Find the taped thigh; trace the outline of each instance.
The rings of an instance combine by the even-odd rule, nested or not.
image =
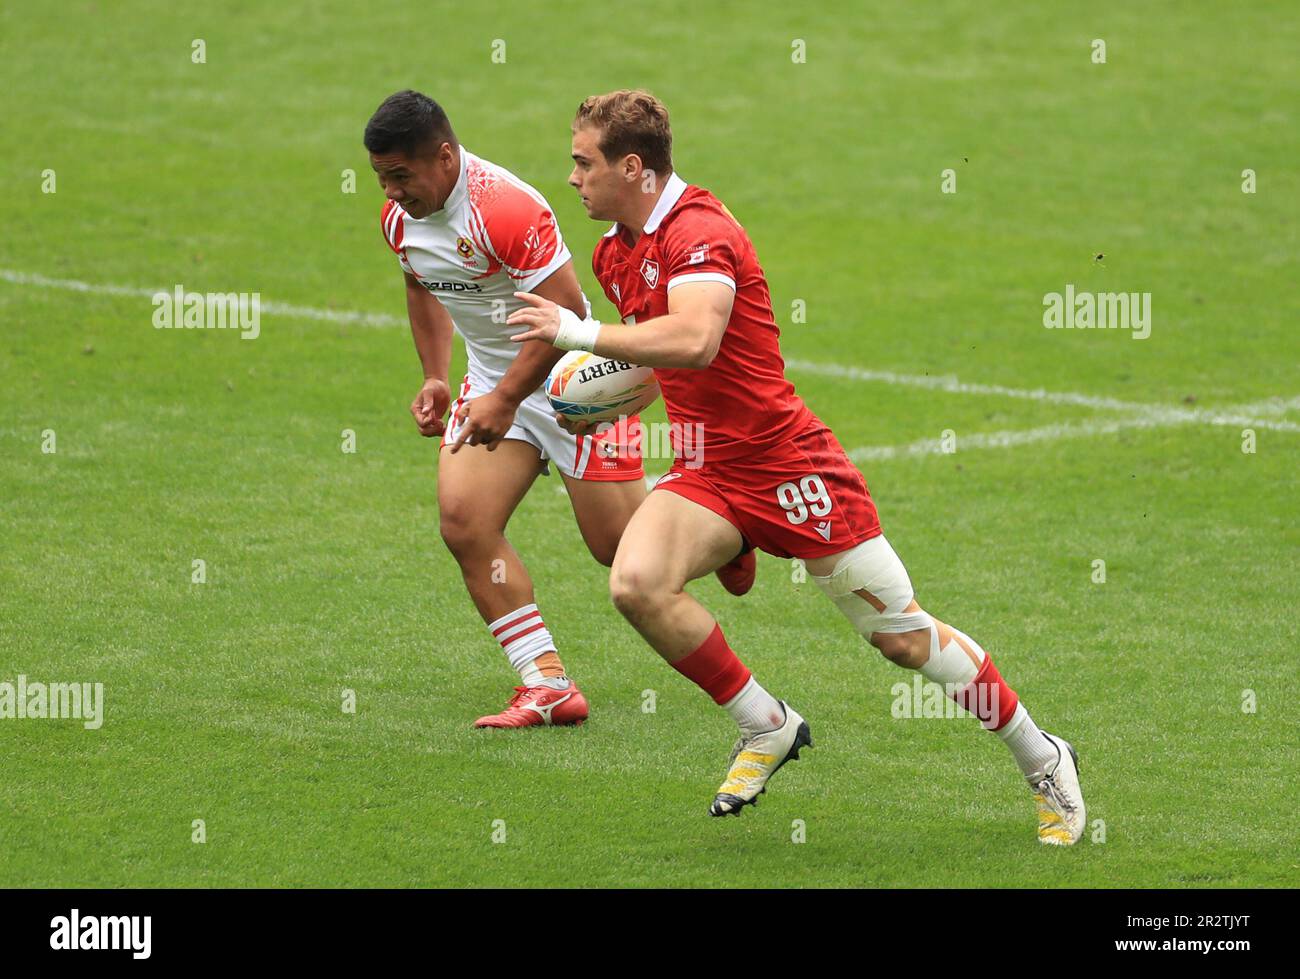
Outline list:
[[[863,637],[870,637],[872,633],[899,633],[929,628],[933,620],[923,611],[903,611],[913,602],[914,594],[906,569],[883,535],[879,535],[856,546],[840,556],[831,574],[827,576],[811,576]]]

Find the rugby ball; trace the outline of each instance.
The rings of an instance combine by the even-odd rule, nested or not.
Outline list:
[[[570,351],[553,367],[545,385],[546,394],[555,411],[572,419],[591,422],[612,421],[621,416],[635,415],[655,400],[660,393],[653,369],[583,351]]]

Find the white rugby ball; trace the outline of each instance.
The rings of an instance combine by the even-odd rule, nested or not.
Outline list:
[[[545,385],[545,391],[552,406],[557,412],[575,420],[594,422],[615,420],[620,416],[637,414],[660,395],[653,369],[583,351],[570,351],[553,367]]]

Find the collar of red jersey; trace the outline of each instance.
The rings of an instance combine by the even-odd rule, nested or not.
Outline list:
[[[664,190],[647,220],[642,234],[653,234],[687,189],[687,183],[674,172],[669,177],[665,184]],[[605,237],[611,237],[618,232],[620,224],[616,223],[605,233]]]

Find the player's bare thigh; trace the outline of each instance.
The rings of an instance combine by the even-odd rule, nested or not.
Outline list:
[[[494,451],[480,445],[464,445],[454,455],[446,444],[439,450],[438,495],[440,527],[444,540],[454,553],[473,549],[479,542],[492,543],[504,530],[510,517],[541,471],[541,452],[529,442],[516,439],[503,439]]]
[[[581,534],[594,558],[607,567],[612,565],[621,538],[634,513],[645,499],[647,494],[643,478],[639,476],[629,480],[583,480],[561,474],[567,490]]]
[[[709,574],[736,557],[743,544],[740,533],[729,521],[703,506],[673,492],[664,490],[650,493],[633,515],[622,535],[611,573],[611,590],[617,600],[619,594],[678,593],[687,582]]]

